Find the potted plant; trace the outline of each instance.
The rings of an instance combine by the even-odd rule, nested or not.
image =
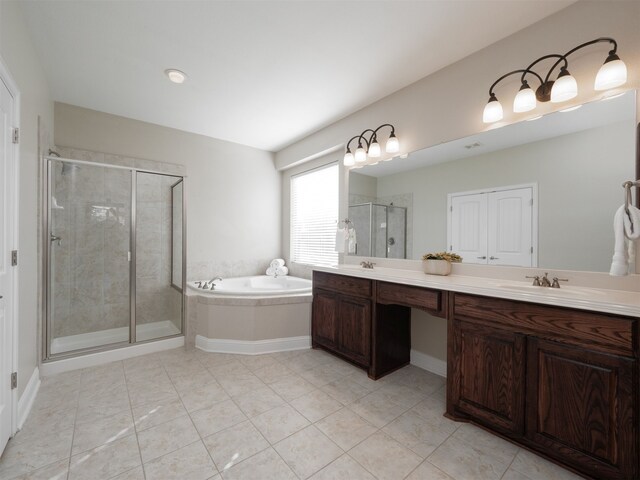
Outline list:
[[[426,274],[441,275],[449,275],[451,271],[451,263],[459,263],[462,261],[462,257],[452,252],[439,252],[437,253],[430,253],[424,254],[422,258],[423,262],[423,269]]]

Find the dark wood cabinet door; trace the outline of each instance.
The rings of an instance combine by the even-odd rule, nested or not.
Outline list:
[[[632,391],[634,360],[533,338],[528,343],[528,386],[526,436],[549,455],[569,464],[595,478],[610,479],[636,479],[638,458],[633,411],[634,395]]]
[[[524,422],[526,339],[524,335],[497,328],[492,328],[466,321],[456,321],[455,338],[458,360],[457,388],[454,388],[454,401],[458,410],[469,415],[479,422],[511,436],[524,434]]]
[[[364,299],[353,297],[341,296],[339,301],[338,312],[338,329],[339,333],[338,342],[338,346],[340,353],[354,362],[367,367],[370,363],[371,353],[371,301]]]
[[[339,301],[339,297],[336,293],[328,292],[321,290],[314,290],[312,308],[312,340],[315,345],[315,343],[332,348],[336,348],[338,332],[337,317]]]

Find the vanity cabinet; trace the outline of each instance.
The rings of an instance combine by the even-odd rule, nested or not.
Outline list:
[[[349,360],[363,367],[368,368],[371,362],[372,282],[369,280],[345,276],[328,274],[323,272],[314,272],[313,280],[312,329],[312,346],[320,346]]]
[[[640,424],[638,418],[638,319],[473,295],[451,293],[449,313],[448,387],[447,415],[455,419],[468,419],[546,455],[593,478],[602,479],[638,479],[638,439]]]
[[[478,421],[505,433],[521,435],[524,431],[526,336],[507,329],[490,327],[471,321],[458,321],[455,327],[455,334],[453,338],[454,351],[459,363],[458,375],[454,380],[457,384],[454,393],[453,401],[459,411],[469,415]]]

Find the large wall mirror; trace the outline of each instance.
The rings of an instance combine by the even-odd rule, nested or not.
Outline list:
[[[567,111],[561,111],[414,152],[407,157],[351,169],[349,173],[349,217],[356,231],[356,255],[420,260],[424,253],[451,250],[462,255],[464,263],[528,266],[534,267],[605,272],[609,270],[614,242],[612,223],[615,211],[624,200],[622,182],[635,179],[638,159],[636,149],[636,91],[629,91],[617,97],[589,103]]]

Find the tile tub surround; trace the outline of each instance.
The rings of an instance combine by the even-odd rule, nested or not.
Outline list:
[[[244,342],[237,348],[243,348],[247,351],[262,343],[262,348],[268,349],[269,340],[278,339],[279,343],[274,343],[275,349],[288,339],[301,339],[306,336],[310,341],[312,294],[304,294],[259,297],[255,296],[221,296],[217,297],[209,294],[199,294],[190,288],[187,292],[187,324],[186,341],[189,346],[195,345],[197,336],[200,345],[211,344],[218,340],[229,341]],[[232,344],[227,348],[235,348]],[[235,350],[239,353],[243,350]]]
[[[208,480],[272,478],[283,479],[425,479],[452,480],[477,479],[578,480],[574,474],[468,424],[454,422],[445,418],[444,379],[410,365],[378,381],[369,380],[365,373],[323,352],[310,350],[246,357],[180,348],[45,378],[33,410],[22,431],[12,439],[0,460],[0,479],[9,480],[18,478],[121,479],[180,478]]]

